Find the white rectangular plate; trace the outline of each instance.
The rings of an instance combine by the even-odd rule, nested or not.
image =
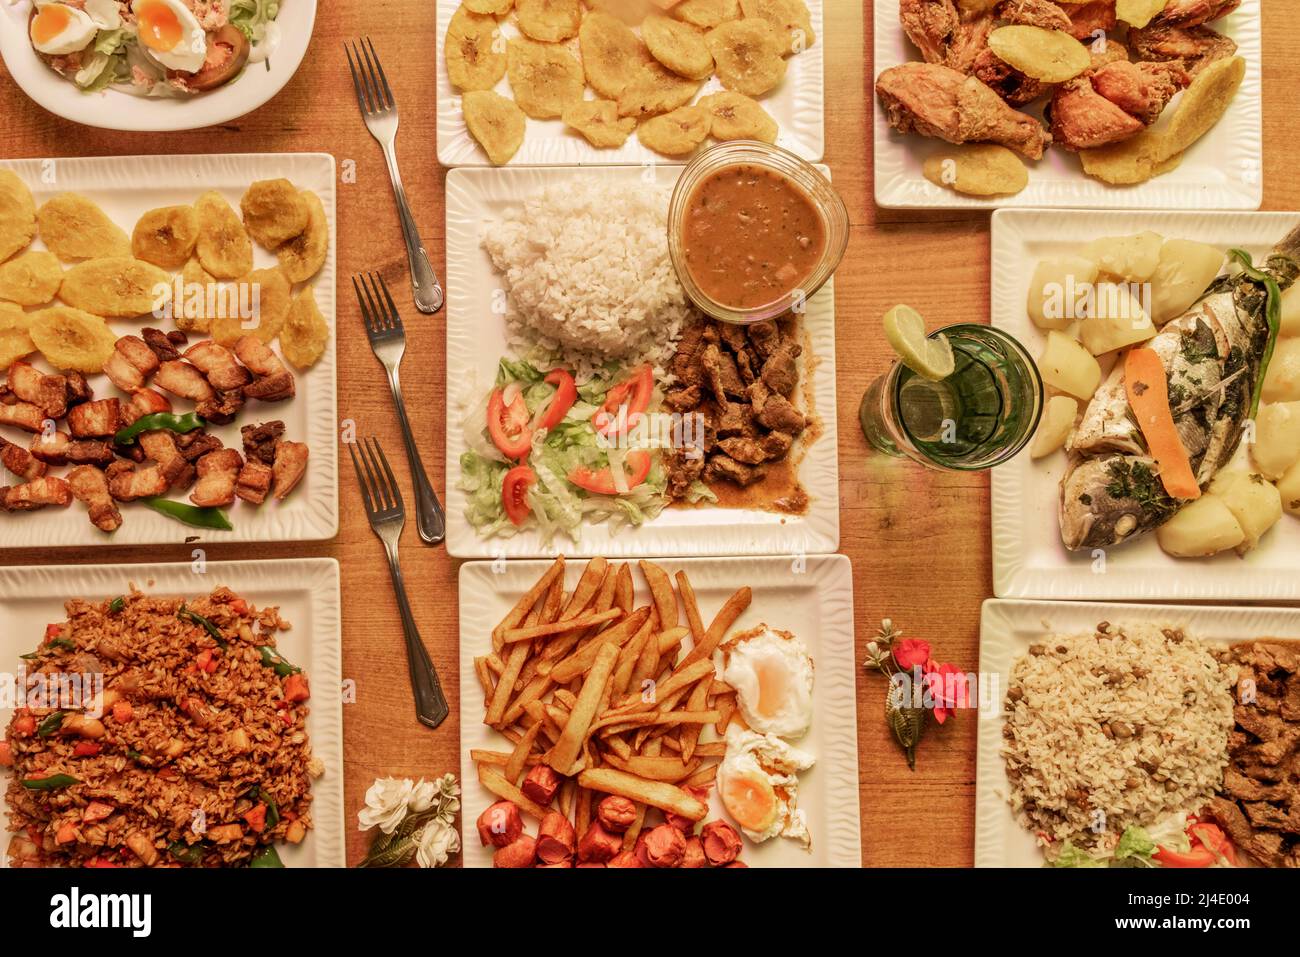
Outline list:
[[[1027,653],[1029,646],[1051,633],[1089,633],[1103,620],[1118,626],[1138,622],[1159,622],[1162,626],[1181,627],[1206,643],[1229,644],[1261,638],[1300,639],[1300,609],[1254,607],[1166,606],[1072,602],[989,600],[982,605],[980,648],[981,689],[993,687],[992,678],[996,676],[998,701],[989,703],[990,715],[981,701],[979,716],[976,798],[975,867],[1042,867],[1044,860],[1032,833],[1019,826],[1007,801],[1008,787],[1001,753],[1003,718],[1002,704],[1014,660]]]
[[[277,636],[277,648],[308,675],[312,694],[307,729],[313,755],[324,763],[324,774],[313,782],[311,807],[314,826],[301,845],[276,845],[287,867],[345,867],[345,832],[341,674],[341,612],[338,562],[332,559],[314,558],[275,561],[209,562],[201,575],[191,563],[0,567],[0,604],[4,609],[0,640],[0,670],[11,675],[21,662],[18,656],[31,651],[42,639],[46,624],[65,620],[64,602],[71,598],[110,599],[126,592],[131,584],[147,595],[197,597],[225,585],[258,607],[276,606],[293,627]],[[0,795],[0,834],[8,823],[8,810]],[[0,725],[7,726],[13,709],[0,707]]]
[[[846,556],[810,556],[802,566],[785,558],[655,559],[671,575],[682,569],[690,577],[704,621],[708,622],[738,587],[750,585],[754,601],[733,627],[734,633],[763,624],[793,633],[804,642],[815,665],[814,718],[810,732],[795,745],[816,755],[816,765],[799,775],[798,805],[806,814],[813,845],[807,853],[790,839],[774,838],[758,846],[745,839],[741,860],[754,867],[857,867],[861,866],[856,719],[856,659],[853,623],[852,570]],[[491,867],[491,848],[481,846],[474,821],[496,798],[480,784],[470,749],[510,750],[509,740],[484,724],[485,702],[472,659],[491,650],[490,631],[550,565],[539,560],[505,563],[470,562],[460,570],[460,683],[461,768],[464,787],[462,826],[464,866]],[[711,791],[709,820],[726,817],[714,787]],[[581,561],[566,566],[567,587],[571,590],[583,570]],[[651,600],[639,572],[634,570],[638,604]],[[701,741],[716,740],[712,727],[705,727]],[[525,821],[526,829],[535,833],[537,822]]]
[[[1029,185],[1017,195],[988,198],[966,196],[928,182],[921,173],[925,158],[946,144],[913,133],[901,134],[891,128],[874,92],[874,79],[868,91],[873,100],[875,193],[877,205],[888,208],[1084,207],[1091,208],[1258,209],[1262,202],[1262,63],[1259,0],[1245,0],[1237,11],[1209,26],[1235,40],[1248,72],[1227,112],[1206,136],[1187,151],[1179,168],[1143,184],[1125,187],[1111,186],[1084,174],[1078,158],[1060,147],[1050,147],[1042,160],[1030,163]],[[919,52],[909,41],[898,19],[898,0],[877,0],[874,6],[874,76],[893,66],[922,59]],[[1024,108],[1036,118],[1041,118],[1042,101]],[[1179,103],[1176,98],[1160,122],[1164,122]]]
[[[507,354],[505,320],[493,306],[502,282],[480,244],[480,229],[545,186],[576,176],[599,177],[612,182],[643,182],[649,170],[657,184],[672,184],[681,172],[682,166],[639,167],[467,169],[450,171],[446,187],[447,297],[447,548],[454,557],[532,557],[559,554],[618,557],[656,555],[812,554],[834,552],[839,546],[839,527],[835,376],[834,297],[832,282],[808,300],[802,321],[805,350],[816,360],[805,362],[803,375],[813,377],[811,394],[823,433],[807,448],[798,475],[812,502],[806,515],[786,515],[765,511],[712,508],[665,508],[657,518],[637,528],[611,533],[606,525],[584,525],[577,543],[560,534],[547,546],[534,529],[506,538],[480,536],[464,517],[464,494],[457,486],[464,443],[459,410],[478,402],[494,380],[499,360]]]
[[[784,81],[774,90],[758,100],[780,127],[776,143],[811,161],[819,161],[824,154],[823,0],[805,0],[811,13],[815,42],[805,51],[787,59],[788,67]],[[683,161],[683,156],[671,160],[642,146],[634,132],[619,149],[597,149],[579,134],[568,129],[560,119],[544,120],[528,119],[525,140],[509,164],[520,166],[652,164]],[[437,0],[437,146],[439,163],[447,167],[492,165],[483,150],[467,131],[459,94],[450,84],[445,57],[445,38],[450,21],[461,0]],[[501,32],[507,38],[520,36],[513,14],[502,21]],[[700,97],[724,89],[715,75],[702,85]],[[508,77],[503,77],[494,90],[504,96],[513,99]],[[566,44],[580,61],[577,38]],[[588,87],[586,98],[596,96]]]
[[[231,425],[207,427],[228,446],[242,451],[240,426],[279,419],[285,422],[287,439],[306,442],[311,450],[306,474],[298,487],[282,503],[270,498],[257,508],[240,500],[228,509],[233,531],[196,530],[135,503],[121,503],[122,527],[108,536],[89,523],[85,507],[75,500],[69,507],[0,515],[0,548],[35,546],[102,546],[185,542],[194,536],[210,542],[289,541],[331,539],[338,531],[336,420],[336,347],[332,334],[322,357],[307,371],[291,368],[297,380],[295,398],[283,403],[248,402]],[[251,181],[282,177],[319,195],[329,222],[331,242],[324,268],[306,285],[312,285],[321,313],[335,330],[336,222],[335,163],[329,154],[227,154],[6,160],[0,166],[12,170],[30,186],[37,206],[60,193],[75,192],[92,199],[129,236],[141,214],[158,206],[192,204],[203,191],[218,190],[237,211],[240,199]],[[174,326],[149,319],[109,321],[116,335],[137,334],[142,327],[157,324],[166,331]],[[88,377],[96,398],[123,395],[104,375]],[[275,254],[254,243],[254,268],[276,266]],[[27,449],[32,436],[5,426],[0,434]],[[175,399],[177,413],[192,410],[192,402]],[[37,352],[27,360],[50,371]],[[63,475],[68,469],[57,467],[52,474]],[[203,335],[190,333],[191,345]],[[32,248],[45,248],[39,237]]]
[[[1231,599],[1300,600],[1300,522],[1286,514],[1244,560],[1231,551],[1206,559],[1175,559],[1161,550],[1153,533],[1105,552],[1104,559],[1087,550],[1071,553],[1062,544],[1059,531],[1059,483],[1065,468],[1065,453],[1061,452],[1033,462],[1026,453],[993,471],[991,505],[995,595],[1014,598],[1179,600],[1209,601]],[[1007,210],[992,216],[991,323],[1018,338],[1035,357],[1041,355],[1047,337],[1029,318],[1025,306],[1034,269],[1039,259],[1072,253],[1092,239],[1152,230],[1167,238],[1192,239],[1223,248],[1246,248],[1258,261],[1300,221],[1300,213],[1059,211]],[[1235,464],[1247,461],[1244,442]]]

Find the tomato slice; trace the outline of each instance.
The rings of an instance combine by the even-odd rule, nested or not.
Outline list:
[[[510,521],[517,526],[522,526],[531,514],[531,509],[527,499],[528,490],[537,480],[536,473],[528,465],[520,465],[508,470],[503,479],[502,496],[503,506]]]
[[[537,424],[538,428],[551,429],[561,423],[577,399],[576,384],[571,374],[563,369],[558,368],[553,370],[545,377],[544,381],[555,386],[557,390],[542,414]]]
[[[619,435],[636,426],[641,416],[648,408],[654,389],[653,371],[649,364],[645,364],[632,372],[626,379],[610,388],[606,394],[605,402],[592,418],[593,424],[599,434],[606,436]],[[620,415],[620,409],[626,405],[626,412]]]
[[[1175,868],[1204,868],[1212,866],[1217,860],[1213,852],[1203,846],[1194,846],[1188,853],[1175,852],[1163,847],[1158,848],[1151,857],[1166,867]]]
[[[584,466],[573,469],[567,476],[569,482],[585,490],[596,494],[609,495],[620,495],[610,467],[594,470]],[[627,477],[626,485],[629,490],[643,483],[648,476],[652,464],[651,453],[643,450],[635,450],[628,453],[626,460],[632,472]]]
[[[487,413],[489,435],[499,451],[508,458],[522,459],[531,451],[532,432],[528,425],[529,419],[526,403],[521,392],[517,394],[509,405],[505,403],[503,389],[497,388],[492,393],[489,399]]]

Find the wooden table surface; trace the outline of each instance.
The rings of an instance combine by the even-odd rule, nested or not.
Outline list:
[[[853,563],[859,661],[881,618],[889,617],[908,634],[930,640],[940,658],[973,670],[977,665],[979,605],[991,592],[988,478],[980,475],[943,475],[870,454],[857,423],[858,402],[868,383],[892,361],[877,325],[887,307],[905,300],[935,324],[988,319],[989,213],[889,211],[874,206],[871,173],[871,3],[826,0],[826,155],[833,178],[850,211],[853,235],[836,283],[842,549]],[[219,128],[163,135],[104,132],[57,119],[29,101],[0,66],[0,158],[162,153],[326,151],[356,164],[356,183],[339,183],[339,275],[378,268],[405,297],[408,350],[401,374],[425,465],[440,496],[444,490],[444,332],[442,316],[422,317],[410,306],[404,251],[382,157],[358,117],[342,51],[343,40],[369,34],[383,58],[402,112],[398,152],[417,221],[439,274],[444,275],[443,176],[435,151],[436,72],[434,6],[426,0],[390,0],[382,6],[321,2],[312,46],[298,74],[274,100],[253,114]],[[413,720],[400,625],[379,543],[366,524],[349,470],[341,468],[339,536],[331,542],[259,546],[256,557],[241,545],[210,548],[210,560],[331,555],[341,562],[344,609],[344,676],[356,680],[356,703],[345,706],[345,797],[349,823],[375,777],[458,774],[457,561],[421,543],[411,522],[405,531],[402,557],[414,612],[452,704],[452,718],[433,732]],[[962,714],[922,742],[915,772],[909,771],[881,720],[885,681],[860,671],[858,689],[863,864],[868,866],[971,865],[973,857],[975,715]],[[1264,0],[1265,210],[1300,209],[1300,188],[1290,148],[1300,138],[1300,112],[1285,101],[1300,85],[1300,35],[1285,25],[1288,0]],[[339,295],[339,414],[398,450],[400,438],[388,393],[348,296]],[[34,550],[0,551],[0,564],[188,560],[185,547]],[[352,828],[347,839],[349,863],[363,856],[369,839]]]

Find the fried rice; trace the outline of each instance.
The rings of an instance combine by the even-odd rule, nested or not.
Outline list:
[[[312,756],[306,730],[308,687],[301,672],[274,652],[275,632],[288,629],[275,607],[259,611],[225,587],[190,602],[132,592],[115,601],[68,600],[66,622],[49,626],[39,649],[25,658],[28,680],[84,678],[92,692],[75,702],[36,698],[30,684],[6,731],[13,770],[7,789],[11,864],[24,866],[278,866],[277,842],[301,843],[311,825],[311,780],[324,769]]]

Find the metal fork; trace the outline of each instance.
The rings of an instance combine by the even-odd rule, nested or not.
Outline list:
[[[373,45],[368,37],[345,48],[359,106],[368,130],[382,148],[392,183],[408,257],[416,307],[423,313],[436,313],[444,304],[444,293],[419,234],[401,179],[394,145],[398,127],[398,111],[389,85]]]
[[[377,439],[361,440],[361,457],[357,456],[356,443],[349,443],[349,449],[357,475],[369,523],[385,549],[403,628],[408,662],[408,670],[415,699],[417,719],[430,728],[438,727],[448,716],[449,708],[436,672],[416,626],[410,607],[399,562],[398,545],[405,518],[404,505],[397,482]]]
[[[445,536],[445,514],[424,469],[411,429],[401,390],[398,371],[405,348],[404,327],[396,306],[383,278],[374,272],[360,277],[352,276],[352,280],[369,341],[376,356],[385,367],[397,412],[414,487],[417,525],[421,539],[428,544],[440,544]]]

